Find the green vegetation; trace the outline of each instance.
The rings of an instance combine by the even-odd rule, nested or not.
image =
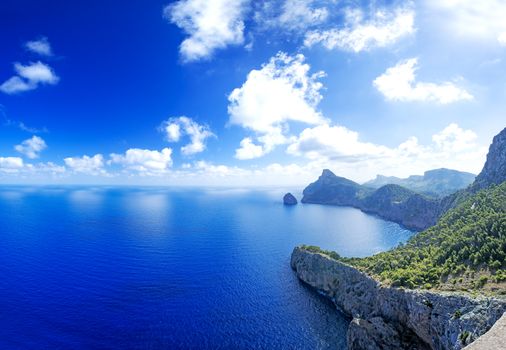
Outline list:
[[[459,339],[461,343],[461,344],[466,345],[467,343],[468,337],[469,339],[470,333],[468,331],[464,331],[459,335]]]
[[[365,258],[342,258],[333,256],[328,252],[321,252],[358,268],[388,285],[399,287],[412,288],[461,290],[466,289],[481,289],[485,287],[493,291],[505,292],[506,286],[502,282],[506,281],[506,181],[500,185],[484,190],[465,199],[455,208],[447,212],[435,226],[413,236],[407,243],[389,251]]]

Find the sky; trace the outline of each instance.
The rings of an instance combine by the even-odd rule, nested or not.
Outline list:
[[[482,169],[491,139],[506,126],[506,2],[501,0],[476,1],[468,0],[385,1],[335,0],[227,0],[130,1],[1,0],[0,5],[0,101],[0,184],[100,184],[221,186],[304,185],[316,179],[324,168],[361,183],[379,174],[403,177],[442,167],[477,173]]]

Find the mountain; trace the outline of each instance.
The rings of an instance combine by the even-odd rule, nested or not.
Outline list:
[[[379,175],[374,179],[363,184],[364,186],[376,189],[388,184],[392,184],[399,185],[416,192],[434,197],[441,197],[451,194],[472,184],[475,178],[475,174],[442,168],[427,171],[422,175],[413,175],[406,178],[400,178],[393,176],[386,177],[388,176]]]
[[[434,225],[441,216],[449,210],[455,207],[480,190],[504,182],[506,178],[506,127],[494,138],[489,150],[484,168],[471,185],[454,193],[441,198],[433,198],[396,184],[388,184],[375,189],[354,182],[345,178],[337,176],[328,169],[324,170],[318,180],[305,188],[303,194],[302,203],[327,204],[334,205],[351,206],[401,224],[408,228],[415,230],[423,230]],[[452,170],[439,169],[426,172],[423,177],[426,182],[437,183],[443,183],[442,178],[450,172],[452,180],[456,175]]]
[[[326,204],[330,205],[351,206],[360,209],[365,212],[376,214],[388,220],[397,222],[411,229],[417,230],[421,230],[435,223],[438,217],[437,209],[438,207],[438,201],[403,187],[396,185],[385,185],[376,190],[370,188],[359,184],[345,178],[337,176],[329,170],[325,169],[317,181],[311,184],[304,189],[303,194],[302,203]]]
[[[499,184],[506,181],[506,128],[494,137],[488,153],[486,162],[483,169],[476,179],[472,187],[475,190],[486,188],[493,184]]]
[[[372,190],[345,178],[337,176],[331,171],[325,168],[317,181],[304,188],[302,202],[307,203],[328,204],[346,206],[358,206],[361,198],[372,192]]]

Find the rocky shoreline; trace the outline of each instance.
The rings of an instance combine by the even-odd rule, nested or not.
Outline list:
[[[311,286],[333,300],[336,306],[353,319],[347,332],[348,349],[438,349],[460,349],[471,343],[490,329],[506,310],[506,299],[482,296],[476,298],[462,293],[441,293],[385,287],[375,280],[355,268],[322,254],[306,250],[302,247],[295,247],[291,257],[291,266],[300,280]]]

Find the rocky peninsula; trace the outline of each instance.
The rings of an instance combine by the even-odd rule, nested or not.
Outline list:
[[[461,349],[472,342],[490,329],[506,310],[506,300],[500,298],[483,296],[476,297],[463,293],[437,293],[428,291],[403,289],[384,286],[372,278],[353,267],[320,253],[310,251],[302,247],[295,247],[291,257],[291,265],[299,279],[329,297],[341,311],[353,318],[348,330],[347,337],[349,349],[435,349],[439,350],[450,349]]]

